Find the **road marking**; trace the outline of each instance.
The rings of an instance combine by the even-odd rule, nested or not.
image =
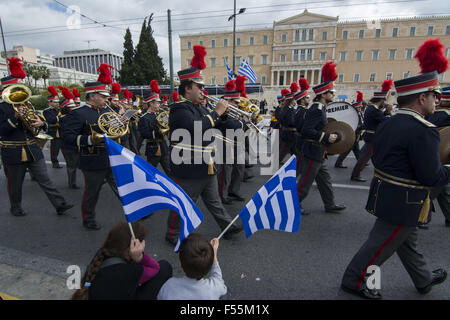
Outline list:
[[[62,165],[66,165],[66,162],[59,162],[60,166],[62,163]],[[45,161],[46,164],[52,164],[52,162],[50,161]]]
[[[0,300],[21,300],[21,299],[8,295],[4,293],[0,292]]]

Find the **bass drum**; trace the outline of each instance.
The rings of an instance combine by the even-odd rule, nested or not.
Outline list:
[[[359,122],[359,118],[357,110],[350,104],[346,102],[333,102],[328,104],[326,110],[328,119],[332,119],[346,123],[352,127],[353,131],[356,131]]]

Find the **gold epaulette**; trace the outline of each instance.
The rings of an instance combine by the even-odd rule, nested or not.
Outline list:
[[[432,123],[426,120],[418,113],[412,110],[401,108],[403,109],[398,110],[396,114],[404,114],[408,115],[413,116],[413,118],[417,120],[426,126],[432,128],[436,128],[436,126]]]

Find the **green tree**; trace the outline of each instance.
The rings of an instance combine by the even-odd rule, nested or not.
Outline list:
[[[25,61],[23,63],[23,70],[25,71],[28,83],[28,85],[32,86],[31,85],[31,81],[33,69],[35,66],[30,64]]]
[[[134,75],[133,84],[149,84],[151,80],[157,80],[161,85],[166,75],[163,65],[161,57],[159,56],[157,44],[153,37],[153,32],[151,24],[153,14],[151,14],[147,23],[147,19],[144,20],[141,31],[139,42],[136,48],[133,64]]]
[[[37,66],[33,66],[31,74],[33,79],[34,79],[35,83],[34,87],[37,88],[37,81],[42,78],[42,70]]]
[[[39,68],[41,72],[41,76],[44,81],[44,85],[46,89],[47,86],[47,81],[50,77],[50,69],[48,67],[41,65],[43,66],[39,66]]]
[[[131,32],[127,27],[124,39],[124,49],[123,53],[124,59],[121,66],[121,70],[119,71],[120,75],[120,83],[124,85],[128,85],[133,84],[134,74],[133,70],[134,50]]]

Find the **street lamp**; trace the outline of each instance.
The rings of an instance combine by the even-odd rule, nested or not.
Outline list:
[[[233,66],[232,70],[234,75],[235,73],[235,47],[236,43],[235,38],[236,20],[236,16],[245,12],[246,8],[240,8],[238,13],[236,13],[236,0],[234,0],[234,14],[229,17],[228,20],[229,21],[233,19]]]

